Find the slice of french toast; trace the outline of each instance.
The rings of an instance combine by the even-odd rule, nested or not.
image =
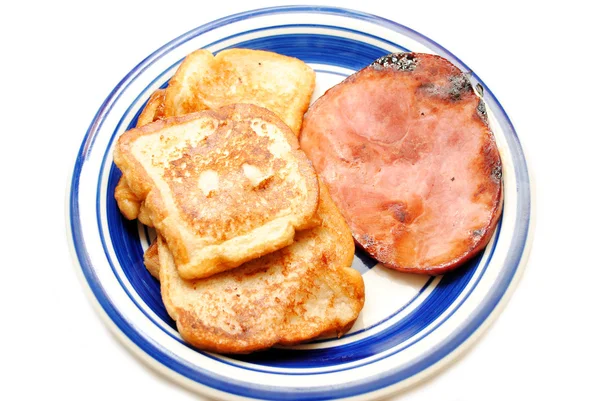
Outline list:
[[[141,201],[131,190],[124,176],[121,176],[116,186],[114,196],[121,213],[129,220],[133,220],[137,218],[144,224],[151,225],[151,222],[148,217]],[[164,117],[164,103],[165,89],[157,89],[152,94],[138,118],[136,125],[138,128]]]
[[[148,258],[155,275],[158,266],[163,301],[169,314],[177,323],[178,330],[184,340],[201,349],[224,353],[246,353],[267,348],[276,344],[289,345],[300,343],[324,335],[341,335],[351,328],[364,305],[364,283],[361,275],[351,267],[354,253],[354,243],[349,228],[325,189],[321,191],[317,216],[321,222],[319,226],[296,233],[295,241],[292,245],[246,263],[235,269],[200,280],[186,280],[180,277],[172,254],[163,238],[158,236],[157,247],[150,247],[147,252]]]
[[[119,139],[114,152],[114,161],[121,170],[131,190],[142,202],[149,220],[168,244],[180,275],[185,279],[201,278],[236,267],[243,263],[291,244],[296,231],[314,226],[313,217],[317,208],[319,187],[314,169],[304,153],[299,150],[296,136],[277,116],[268,110],[254,105],[233,105],[218,109],[169,118],[127,131]]]
[[[279,116],[297,136],[301,130],[303,116],[307,109],[315,86],[315,73],[309,66],[299,59],[267,51],[244,49],[229,49],[221,51],[215,56],[207,50],[201,49],[188,54],[170,81],[165,93],[164,116],[176,116],[207,109],[214,109],[227,105],[239,103],[248,103],[266,108]]]

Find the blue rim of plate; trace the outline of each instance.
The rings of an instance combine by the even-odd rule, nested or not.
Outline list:
[[[504,122],[504,130],[511,134],[507,138],[516,167],[518,214],[519,218],[510,246],[511,253],[507,257],[501,278],[487,297],[485,302],[455,336],[444,342],[443,347],[433,350],[416,363],[396,370],[388,375],[367,381],[357,380],[355,384],[333,390],[324,388],[307,389],[301,392],[274,390],[266,386],[251,388],[218,378],[203,369],[183,364],[170,352],[140,335],[123,316],[107,296],[95,272],[87,251],[82,231],[79,210],[79,180],[86,157],[94,145],[95,137],[102,123],[125,86],[148,66],[170,50],[191,39],[224,25],[257,16],[299,12],[337,15],[376,23],[427,45],[465,70],[472,71],[449,51],[412,29],[383,18],[357,11],[328,7],[289,6],[254,10],[219,19],[195,29],[171,41],[146,58],[124,77],[108,96],[96,114],[84,138],[74,166],[69,199],[70,226],[73,246],[87,284],[105,313],[120,331],[135,345],[159,364],[199,384],[228,393],[253,398],[276,399],[314,399],[351,397],[380,390],[417,375],[433,367],[457,349],[479,329],[495,309],[511,285],[521,264],[530,234],[531,199],[527,166],[517,135],[506,113],[489,88],[472,72],[472,77],[480,82],[490,102],[494,103]]]

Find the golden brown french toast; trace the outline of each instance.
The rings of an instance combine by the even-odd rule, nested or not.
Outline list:
[[[315,86],[315,73],[308,65],[298,59],[266,51],[243,49],[230,49],[221,51],[215,56],[207,50],[201,49],[191,53],[186,57],[169,83],[165,96],[164,116],[176,116],[207,109],[216,109],[222,106],[239,103],[249,103],[269,109],[282,119],[297,136],[300,131],[303,116],[307,109]]]
[[[236,267],[243,263],[291,244],[296,231],[314,226],[313,217],[317,208],[319,188],[315,171],[304,153],[299,148],[296,136],[277,116],[268,110],[254,105],[233,105],[217,109],[164,119],[126,132],[120,137],[114,152],[114,161],[121,170],[132,192],[142,201],[150,221],[167,243],[180,275],[187,279],[201,278]]]
[[[185,280],[179,276],[173,257],[165,241],[159,236],[158,241],[159,271],[162,299],[170,316],[176,321],[178,330],[184,340],[202,349],[225,353],[245,353],[270,347],[276,344],[292,345],[323,335],[341,335],[351,328],[364,304],[364,285],[361,274],[351,268],[354,252],[354,244],[349,228],[325,189],[320,192],[320,200],[317,214],[322,222],[318,227],[298,232],[292,245],[244,264],[238,268],[199,280]]]
[[[167,116],[178,116],[193,112],[215,108],[236,103],[246,103],[265,107],[277,115],[298,135],[315,86],[315,73],[311,68],[300,60],[271,52],[245,49],[230,49],[220,52],[216,57],[206,50],[198,50],[188,55],[172,78],[167,89],[157,89],[151,96],[139,117],[136,126],[140,127]],[[140,211],[144,212],[141,201],[137,200],[134,193],[130,191],[125,179],[121,178],[115,192],[115,198],[119,208],[125,217],[130,220],[137,218]],[[151,225],[146,215],[142,214],[139,218],[143,224]]]

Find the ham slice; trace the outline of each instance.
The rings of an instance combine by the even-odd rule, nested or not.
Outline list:
[[[446,59],[434,55],[414,53],[400,53],[382,57],[329,90],[310,107],[305,117],[299,143],[329,188],[331,195],[352,230],[355,241],[373,257],[389,268],[416,273],[441,274],[460,265],[485,247],[493,233],[502,209],[502,167],[499,153],[489,126],[483,101],[475,92],[467,76]]]

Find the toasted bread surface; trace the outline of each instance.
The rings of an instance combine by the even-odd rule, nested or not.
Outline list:
[[[185,280],[179,276],[172,254],[162,237],[158,237],[159,273],[163,301],[170,316],[176,321],[179,332],[186,341],[202,349],[225,353],[246,353],[270,347],[276,344],[292,345],[326,334],[341,335],[351,328],[364,304],[364,285],[361,275],[351,267],[354,251],[354,243],[349,229],[327,192],[322,190],[317,214],[322,222],[318,227],[298,232],[292,245],[244,264],[236,269],[199,280]]]
[[[220,52],[215,56],[204,48],[191,53],[186,57],[169,83],[165,96],[164,116],[176,116],[207,109],[216,109],[222,106],[238,103],[248,103],[267,108],[279,116],[298,136],[302,123],[302,118],[308,107],[315,84],[315,72],[301,60],[271,52],[246,49],[229,49]]]
[[[114,154],[114,159],[134,194],[143,201],[143,207],[151,223],[165,239],[172,253],[180,275],[185,279],[201,278],[236,267],[247,261],[274,251],[290,244],[296,231],[311,226],[317,205],[319,188],[314,170],[303,152],[299,150],[296,137],[278,117],[266,109],[252,105],[232,105],[213,111],[206,111],[162,120],[125,132],[119,139]]]

